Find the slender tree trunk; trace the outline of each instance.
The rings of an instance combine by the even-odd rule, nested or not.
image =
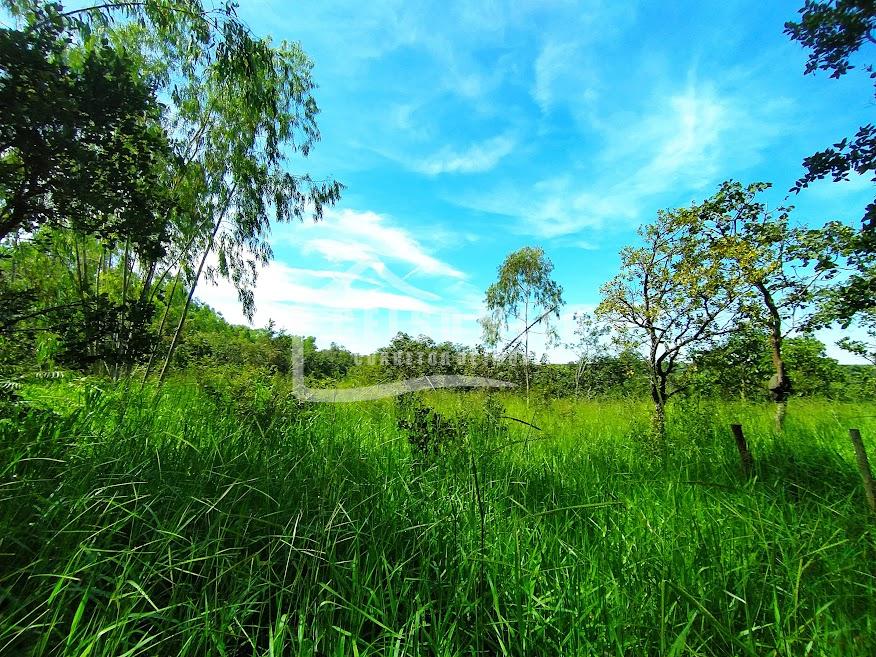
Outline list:
[[[180,265],[170,290],[162,317],[146,367],[141,384],[141,391],[145,384],[152,370],[153,363],[158,350],[158,347],[166,325],[174,295],[180,279],[182,271],[182,265]]]
[[[782,318],[771,293],[764,283],[758,282],[755,286],[761,294],[769,314],[769,323],[771,356],[774,369],[774,373],[769,383],[769,388],[771,396],[776,405],[775,416],[775,428],[777,432],[783,431],[787,409],[788,399],[792,391],[792,383],[787,373],[782,354],[783,337],[782,332]]]
[[[15,283],[17,276],[17,257],[19,241],[18,235],[16,232],[11,239],[12,243],[11,264],[11,272],[10,283]]]
[[[665,382],[658,372],[652,373],[651,390],[651,394],[654,405],[654,410],[652,416],[652,439],[655,443],[655,447],[661,448],[665,444],[666,432],[666,426],[665,407],[666,403]]]
[[[101,250],[95,274],[95,296],[99,296],[100,292],[100,281],[103,268],[104,264],[105,252],[105,246],[101,244]]]
[[[141,303],[145,302],[149,296],[157,267],[157,261],[153,259],[146,270],[146,274],[143,278],[143,282],[139,298]]]
[[[191,284],[180,318],[178,322],[162,368],[158,380],[159,386],[163,383],[180,338],[182,331],[193,297],[207,258],[213,247],[215,238],[219,230],[225,211],[223,211],[220,215],[215,224],[209,240],[201,258],[195,277]]]
[[[660,451],[665,445],[666,431],[666,423],[665,410],[667,395],[667,383],[668,373],[664,369],[662,358],[658,356],[659,342],[656,333],[652,333],[650,351],[650,389],[654,410],[652,415],[651,438],[655,448]]]
[[[81,263],[78,239],[74,234],[73,239],[75,262],[75,272],[74,281],[77,292],[81,300],[85,300],[84,288],[82,280]]]
[[[665,402],[661,399],[655,398],[654,403],[655,405],[652,417],[652,435],[657,447],[661,447],[665,442],[666,431],[665,406]]]
[[[525,370],[526,402],[527,406],[529,405],[530,391],[530,370],[528,342],[529,330],[526,328],[524,336],[525,350]],[[524,322],[524,328],[529,326],[528,319],[528,313],[529,299],[527,294],[525,305]]]
[[[117,327],[116,342],[116,350],[122,357],[117,356],[113,369],[113,379],[119,379],[120,365],[124,366],[127,360],[128,349],[128,345],[130,341],[130,331],[126,329],[125,325],[122,324]],[[126,305],[130,278],[129,271],[131,267],[130,264],[130,240],[128,237],[125,242],[124,258],[122,263],[123,269],[123,278],[121,302],[123,309]],[[130,317],[125,317],[122,321],[126,320],[130,321]]]

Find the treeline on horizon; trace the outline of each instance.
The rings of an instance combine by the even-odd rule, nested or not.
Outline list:
[[[271,325],[261,329],[231,324],[212,308],[193,299],[189,307],[184,330],[169,363],[168,372],[208,377],[291,377],[296,341],[302,343],[306,384],[315,387],[366,385],[436,374],[486,376],[512,382],[525,391],[527,366],[531,369],[532,394],[543,397],[643,397],[649,394],[650,369],[647,358],[638,350],[613,344],[610,340],[592,341],[598,330],[575,334],[581,342],[563,345],[575,353],[590,344],[581,357],[564,364],[537,360],[531,352],[528,364],[517,347],[502,354],[484,345],[468,346],[400,333],[373,354],[357,354],[335,343],[319,349],[320,336],[294,336]],[[113,254],[99,240],[45,227],[31,239],[2,249],[4,257],[0,262],[6,305],[20,294],[39,310],[8,325],[0,339],[0,355],[7,381],[65,372],[145,380],[149,369],[166,360],[174,334],[158,332],[161,326],[176,326],[184,311],[188,293],[181,284],[160,282],[145,313],[132,298],[123,300],[126,290],[142,289],[136,273],[129,272],[125,282],[123,254]],[[677,384],[685,396],[760,401],[770,400],[767,384],[773,371],[767,331],[747,326],[720,342],[690,353],[680,368]],[[824,344],[811,334],[786,338],[783,349],[795,396],[821,397],[839,400],[871,400],[876,392],[876,374],[872,365],[844,365],[826,355]],[[590,316],[576,317],[578,327],[594,321]]]
[[[522,394],[525,388],[525,364],[520,353],[497,356],[482,345],[472,346],[449,342],[437,342],[426,335],[412,336],[400,331],[387,345],[370,354],[358,354],[334,343],[320,349],[316,336],[297,337],[271,327],[257,329],[227,323],[208,306],[200,306],[193,312],[189,336],[176,353],[174,368],[203,380],[212,376],[278,378],[292,382],[295,354],[301,352],[306,385],[319,388],[360,386],[434,375],[461,375],[491,377],[514,383]],[[739,332],[723,344],[693,354],[678,376],[685,397],[765,402],[771,400],[767,384],[773,372],[767,334],[749,330]],[[582,399],[609,398],[642,398],[648,395],[650,378],[648,360],[639,352],[609,345],[591,358],[561,363],[530,359],[533,396],[544,398],[571,397]],[[794,396],[851,401],[872,400],[876,391],[876,373],[871,365],[842,364],[825,354],[825,345],[813,335],[791,337],[785,341],[785,356],[790,376],[794,381]]]

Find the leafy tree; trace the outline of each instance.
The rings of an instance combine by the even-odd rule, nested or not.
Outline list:
[[[610,327],[600,322],[598,318],[592,314],[585,312],[573,314],[575,326],[573,332],[577,339],[574,343],[569,344],[568,348],[573,349],[579,357],[575,366],[574,389],[577,398],[583,380],[586,387],[586,393],[589,398],[594,393],[596,384],[596,371],[600,361],[604,360],[609,352],[607,341],[610,331]]]
[[[788,208],[768,209],[765,203],[756,200],[756,195],[770,187],[766,182],[744,186],[732,180],[722,184],[716,193],[691,212],[679,213],[673,219],[673,229],[684,231],[685,239],[704,241],[708,248],[706,256],[720,264],[715,271],[729,271],[739,294],[746,296],[742,314],[754,327],[768,330],[773,368],[769,389],[776,406],[776,428],[782,430],[788,400],[792,391],[792,384],[783,356],[783,341],[791,332],[810,326],[817,302],[827,291],[827,286],[840,270],[838,264],[853,236],[853,229],[833,221],[819,230],[792,226]]]
[[[843,386],[844,376],[840,365],[836,360],[827,356],[824,344],[812,335],[800,335],[788,339],[785,348],[788,366],[794,377],[796,393],[801,396],[810,396],[833,397],[843,392],[839,389]]]
[[[22,364],[35,362],[40,367],[53,363],[88,371],[107,372],[117,377],[142,359],[151,347],[154,336],[153,317],[157,306],[128,293],[137,283],[124,247],[73,231],[43,226],[29,239],[0,247],[0,298],[7,302],[0,311],[0,332],[14,340],[22,347],[14,359],[10,352],[8,357]]]
[[[540,247],[525,247],[508,255],[498,270],[498,280],[487,289],[485,303],[490,315],[484,320],[485,342],[494,347],[498,342],[501,329],[508,329],[511,320],[519,320],[522,331],[504,348],[508,350],[522,339],[525,368],[524,372],[527,400],[529,396],[531,377],[529,338],[531,330],[538,325],[545,327],[546,343],[551,344],[557,340],[556,332],[549,323],[551,314],[559,318],[559,311],[564,302],[562,296],[562,287],[551,278],[553,264]]]
[[[414,337],[400,331],[387,346],[378,350],[377,355],[385,381],[393,381],[429,375],[448,374],[456,374],[462,370],[464,348],[449,342],[437,343],[431,337],[424,335]]]
[[[769,334],[746,323],[741,325],[717,345],[710,345],[693,353],[688,374],[694,379],[702,394],[707,397],[718,395],[724,397],[737,397],[743,400],[758,400],[766,398],[767,389],[764,384],[774,372],[768,346],[769,342]]]
[[[71,278],[52,291],[35,283],[58,263],[44,259],[44,268],[31,271],[30,286],[23,287],[14,263],[10,271],[0,271],[0,287],[5,298],[18,297],[17,310],[2,317],[3,330],[33,335],[42,331],[57,335],[57,327],[66,338],[60,341],[66,361],[80,367],[109,364],[116,375],[140,357],[153,310],[148,299],[134,294],[136,261],[163,258],[171,238],[165,215],[174,208],[166,180],[175,164],[171,142],[162,124],[164,107],[157,101],[156,82],[140,69],[138,58],[101,36],[77,32],[73,20],[55,3],[5,1],[4,5],[21,19],[21,29],[0,29],[0,95],[7,110],[0,119],[0,240],[26,255],[27,264],[34,265],[33,253],[21,248],[29,242],[67,266]],[[101,284],[113,279],[116,268],[122,276],[120,290],[101,290]],[[68,295],[61,304],[56,297]]]
[[[307,217],[321,218],[323,205],[337,202],[342,187],[334,180],[315,181],[309,174],[294,175],[285,169],[290,157],[306,157],[320,136],[316,123],[318,108],[312,94],[311,62],[297,44],[282,43],[276,46],[251,34],[237,16],[234,4],[207,11],[198,0],[181,0],[176,3],[150,2],[133,6],[123,2],[85,12],[91,26],[107,24],[114,13],[134,19],[110,34],[126,47],[137,48],[172,100],[173,132],[178,136],[177,151],[184,163],[174,189],[189,209],[188,221],[179,232],[179,242],[183,244],[178,262],[170,264],[186,271],[188,294],[159,377],[164,378],[181,334],[196,286],[202,276],[222,275],[235,285],[246,316],[251,317],[254,311],[253,289],[258,265],[266,263],[273,255],[267,239],[271,220],[285,221]],[[215,254],[216,266],[207,266],[211,254]]]
[[[773,371],[770,331],[746,324],[727,337],[723,342],[694,354],[689,373],[698,380],[701,391],[707,396],[738,397],[744,400],[759,400],[767,398],[764,381]],[[815,396],[832,397],[843,392],[841,388],[844,378],[840,365],[833,359],[826,356],[824,344],[812,335],[799,335],[786,338],[783,342],[783,358],[788,375],[794,382],[793,395],[798,396]]]
[[[674,379],[684,356],[692,350],[732,331],[738,316],[737,303],[729,277],[720,262],[709,258],[706,244],[679,227],[684,224],[686,215],[696,215],[700,210],[696,205],[689,208],[658,212],[657,221],[639,228],[642,246],[624,248],[621,252],[621,272],[602,287],[602,299],[596,314],[610,323],[617,332],[617,339],[628,348],[644,349],[648,360],[650,393],[654,406],[652,421],[653,437],[661,444],[665,438],[665,407],[669,398],[681,391]]]
[[[356,361],[355,355],[344,347],[332,342],[327,349],[314,350],[309,358],[305,354],[305,373],[314,379],[319,380],[339,381],[345,378],[354,366]]]
[[[130,253],[129,263],[140,270],[138,299],[152,299],[167,277],[188,290],[159,376],[163,379],[179,342],[198,282],[204,277],[224,276],[234,284],[248,318],[255,312],[253,290],[258,266],[273,256],[267,239],[271,221],[322,217],[322,206],[338,201],[342,185],[333,180],[315,180],[308,174],[292,174],[287,169],[288,160],[305,158],[319,137],[310,61],[297,44],[276,43],[254,36],[238,17],[233,2],[207,9],[199,0],[145,0],[141,2],[110,2],[65,12],[56,2],[50,12],[31,0],[5,0],[7,8],[33,29],[57,22],[59,39],[86,44],[103,44],[126,59],[170,107],[160,118],[165,133],[172,136],[171,171],[153,189],[168,192],[160,222],[174,244],[168,252]]]
[[[59,5],[33,3],[26,12],[27,26],[23,29],[0,29],[0,103],[5,108],[0,121],[0,240],[20,230],[30,234],[44,224],[107,237],[125,236],[145,250],[160,251],[166,237],[155,216],[168,205],[161,182],[170,154],[169,143],[160,123],[162,112],[152,82],[140,75],[132,58],[100,38],[74,43]]]
[[[785,24],[785,33],[810,51],[804,73],[811,74],[819,70],[830,72],[830,78],[838,79],[856,67],[851,59],[863,46],[876,43],[873,32],[876,27],[876,4],[869,0],[807,0],[799,12],[799,22],[790,21]],[[876,170],[876,129],[871,123],[861,127],[853,138],[843,138],[832,146],[804,159],[805,174],[797,181],[791,191],[799,192],[814,181],[830,177],[836,182],[847,181],[852,172],[862,175],[873,175]],[[873,308],[876,301],[876,201],[867,204],[862,220],[863,228],[856,238],[851,260],[857,269],[843,284],[832,305],[835,316],[847,326],[857,311]],[[865,67],[871,79],[876,80],[872,64]]]

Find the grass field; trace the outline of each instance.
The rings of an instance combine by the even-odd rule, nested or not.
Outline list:
[[[435,457],[413,457],[392,400],[351,405],[303,406],[268,389],[246,396],[172,381],[157,404],[113,386],[71,388],[66,384],[26,391],[43,409],[0,425],[0,655],[114,656],[131,655],[862,655],[876,655],[876,527],[867,513],[846,430],[857,425],[875,455],[876,405],[844,405],[812,401],[793,401],[784,437],[771,434],[771,408],[745,404],[688,403],[670,408],[668,446],[657,451],[647,441],[648,407],[644,403],[558,401],[526,405],[520,398],[502,397],[506,414],[537,425],[540,431],[512,420],[489,421],[481,394],[435,393],[426,400],[448,416],[466,416],[465,429]],[[757,462],[754,480],[743,479],[728,425],[742,422]]]

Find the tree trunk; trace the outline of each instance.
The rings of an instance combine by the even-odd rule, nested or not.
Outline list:
[[[662,447],[665,442],[666,435],[665,416],[665,401],[654,397],[654,410],[652,416],[652,421],[651,425],[652,437],[657,447]]]
[[[130,316],[126,312],[127,327],[123,324],[118,327],[118,331],[115,337],[117,355],[113,370],[113,377],[116,381],[119,377],[120,365],[127,371],[126,365],[128,354],[131,335],[130,324]],[[123,307],[126,305],[132,265],[130,261],[130,239],[126,237],[123,263],[123,278],[121,302]],[[117,354],[121,354],[120,358]]]
[[[162,384],[166,376],[169,365],[172,359],[179,341],[182,331],[193,297],[198,282],[202,273],[207,258],[213,247],[214,241],[220,227],[224,213],[224,211],[217,220],[207,245],[204,251],[194,278],[192,282],[179,320],[176,328],[158,380],[159,386]]]
[[[769,392],[776,405],[775,416],[775,428],[777,432],[782,432],[787,411],[787,405],[792,389],[791,381],[787,373],[782,354],[782,344],[783,340],[781,315],[769,289],[762,282],[755,285],[762,296],[770,317],[769,324],[771,356],[774,369],[774,373],[769,382]]]
[[[528,314],[529,298],[527,293],[527,296],[525,306],[524,327],[527,327],[524,334],[525,350],[525,375],[526,397],[527,408],[529,406],[530,390],[530,365],[529,360],[528,339],[529,331]]]
[[[155,339],[144,373],[141,383],[141,391],[151,372],[155,357],[157,353],[159,344],[164,331],[175,292],[179,282],[182,271],[182,265],[180,265],[167,298],[165,308]]]
[[[654,410],[652,416],[652,427],[651,425],[652,438],[657,448],[661,448],[665,445],[666,433],[666,424],[665,409],[667,396],[666,391],[667,382],[665,373],[658,371],[652,372],[651,389],[651,394],[654,405]]]

